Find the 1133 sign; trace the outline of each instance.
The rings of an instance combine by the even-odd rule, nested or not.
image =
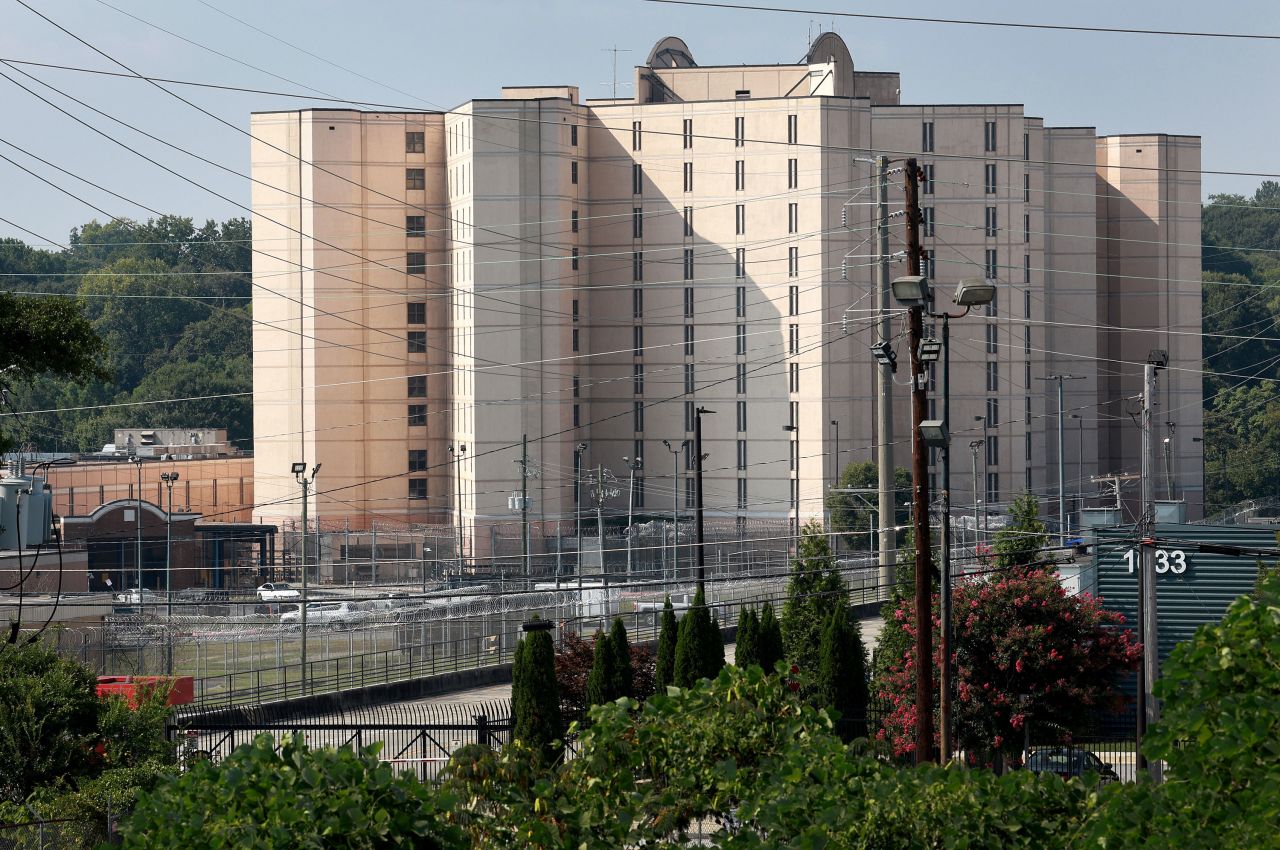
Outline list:
[[[1155,549],[1155,569],[1157,574],[1183,574],[1187,570],[1188,564],[1184,550],[1176,550]],[[1130,574],[1141,566],[1141,555],[1137,549],[1131,548],[1125,552],[1124,559]]]

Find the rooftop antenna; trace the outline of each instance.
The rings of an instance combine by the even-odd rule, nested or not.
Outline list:
[[[610,48],[602,48],[606,52],[611,52],[612,56],[612,98],[617,100],[617,55],[621,52],[631,52],[631,50],[617,48],[616,45]]]

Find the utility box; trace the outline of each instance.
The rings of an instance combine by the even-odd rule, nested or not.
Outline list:
[[[104,676],[97,679],[97,695],[101,698],[116,696],[123,698],[130,708],[136,708],[140,695],[157,688],[170,687],[167,704],[171,706],[191,704],[194,700],[194,678],[189,676],[168,677],[160,676]]]

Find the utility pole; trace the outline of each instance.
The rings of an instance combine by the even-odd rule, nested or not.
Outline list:
[[[877,438],[879,553],[879,586],[886,597],[893,585],[896,562],[896,503],[894,458],[893,395],[893,367],[888,363],[880,363],[875,372],[877,395]],[[878,187],[876,208],[877,226],[878,284],[876,290],[877,344],[889,345],[893,334],[890,313],[891,283],[891,254],[889,245],[888,190],[888,157],[877,157]]]
[[[462,457],[466,450],[466,444],[460,444],[456,450],[451,443],[448,447],[449,454],[454,457],[455,477],[455,495],[456,505],[455,514],[458,578],[463,573],[463,535],[462,512],[462,493],[461,470]]]
[[[695,412],[695,430],[694,447],[696,459],[695,473],[696,477],[695,491],[696,501],[696,536],[697,546],[696,563],[697,591],[705,593],[705,554],[703,465],[704,455],[702,449],[702,415],[713,415],[715,412],[699,406]]]
[[[979,529],[979,508],[978,495],[979,491],[978,456],[985,443],[983,439],[971,440],[969,444],[972,456],[973,522],[973,539],[975,556],[977,552]]]
[[[1157,369],[1167,365],[1167,353],[1152,350],[1144,367],[1141,424],[1141,495],[1143,508],[1139,589],[1138,625],[1143,647],[1138,690],[1138,745],[1140,753],[1148,729],[1158,721],[1159,711],[1152,689],[1159,674],[1157,600],[1155,564],[1155,499],[1154,412]],[[1139,768],[1148,767],[1154,780],[1160,780],[1159,763],[1145,764],[1145,758],[1140,755]]]
[[[950,436],[941,447],[941,508],[940,553],[941,578],[940,591],[940,637],[942,662],[940,673],[939,715],[941,754],[943,764],[951,760],[955,748],[952,738],[952,650],[951,559],[951,485]],[[942,389],[943,397],[942,418],[948,429],[950,422],[950,314],[943,313],[942,352],[944,359]]]
[[[988,443],[990,421],[987,415],[975,416],[975,421],[982,422],[983,434],[982,444],[984,448],[983,459],[982,498],[983,504],[982,515],[983,537],[984,544],[989,541],[989,519],[990,511],[988,482],[989,478],[989,461],[990,451],[985,448]],[[975,498],[975,517],[979,502]],[[975,538],[977,532],[975,527]]]
[[[526,590],[530,590],[531,574],[529,527],[529,520],[528,516],[529,502],[527,487],[529,473],[528,469],[527,434],[522,434],[522,450],[519,462],[521,469],[521,501],[520,505],[521,517],[521,528],[522,556],[525,585]]]
[[[911,371],[913,514],[915,557],[916,652],[918,671],[930,670],[932,663],[931,572],[927,457],[920,425],[927,417],[926,376],[920,357],[920,344],[923,338],[923,316],[925,304],[909,307],[909,336]],[[918,200],[920,170],[915,158],[908,158],[904,183],[908,276],[920,276],[922,252],[920,241],[921,214]],[[920,673],[916,677],[916,764],[934,762],[933,675]]]
[[[1067,529],[1066,524],[1066,494],[1064,446],[1065,442],[1064,417],[1064,382],[1068,380],[1083,380],[1085,376],[1078,376],[1070,374],[1055,374],[1042,378],[1043,381],[1057,381],[1057,399],[1058,405],[1057,428],[1057,451],[1058,485],[1059,544],[1065,546]]]
[[[603,522],[603,503],[606,499],[618,495],[617,487],[606,486],[606,475],[610,484],[614,479],[612,474],[604,469],[602,465],[598,463],[596,477],[596,493],[597,542],[600,561],[600,569],[602,581],[607,580],[607,572],[605,566],[604,531]]]
[[[576,542],[575,569],[577,576],[579,613],[581,608],[582,600],[583,582],[582,557],[581,496],[582,464],[582,456],[588,447],[584,441],[576,446],[574,452],[574,497]]]
[[[143,458],[135,453],[130,459],[136,465],[137,475],[136,512],[136,550],[135,554],[138,597],[137,610],[139,614],[143,613],[142,604],[143,577],[142,554],[142,470]]]
[[[673,511],[672,515],[673,527],[673,551],[671,581],[675,582],[678,578],[679,556],[679,532],[678,528],[679,496],[679,460],[681,452],[688,450],[689,439],[682,440],[678,447],[673,448],[670,442],[664,439],[663,444],[673,456]]]
[[[799,416],[795,415],[795,421],[783,427],[784,432],[788,433],[788,445],[790,464],[795,473],[795,495],[792,506],[795,514],[791,522],[792,546],[795,558],[799,559],[800,507],[799,493],[801,484],[800,471],[800,459],[801,453],[799,440],[800,432],[798,421]],[[790,439],[794,435],[794,442]]]

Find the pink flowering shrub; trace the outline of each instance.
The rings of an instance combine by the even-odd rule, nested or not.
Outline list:
[[[1035,569],[1014,571],[989,579],[981,577],[960,578],[953,589],[955,696],[953,704],[959,746],[969,752],[1015,753],[1021,750],[1026,722],[1074,731],[1101,709],[1120,707],[1121,697],[1116,688],[1119,673],[1136,669],[1141,650],[1120,614],[1102,608],[1101,599],[1087,594],[1068,596],[1053,571]],[[888,664],[878,695],[890,708],[883,735],[899,755],[914,751],[916,660],[914,646],[916,629],[914,599],[907,598],[893,614],[913,640],[901,661]],[[933,596],[934,657],[930,666],[937,688],[941,658],[937,594]]]

